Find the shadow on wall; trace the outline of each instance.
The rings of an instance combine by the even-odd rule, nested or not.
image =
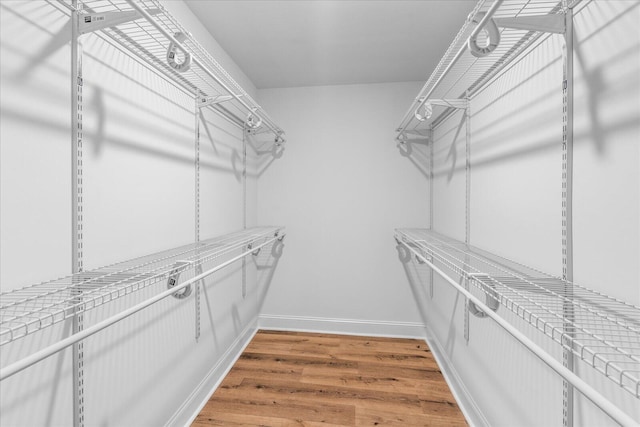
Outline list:
[[[283,253],[284,247],[283,239],[275,241],[270,250],[262,250],[255,256],[252,257],[258,273],[257,282],[257,313],[260,314],[270,287],[272,282],[273,277]]]
[[[84,59],[87,64],[84,79],[84,101],[85,125],[83,131],[84,145],[94,157],[101,157],[106,149],[113,147],[190,166],[194,163],[193,155],[182,155],[166,146],[153,143],[143,144],[141,140],[129,138],[121,131],[119,135],[109,134],[109,130],[113,125],[129,127],[135,131],[142,130],[149,139],[157,140],[184,147],[186,132],[193,131],[193,122],[175,119],[171,114],[160,111],[147,101],[147,97],[164,101],[175,116],[174,106],[177,111],[192,112],[181,100],[172,98],[169,93],[158,86],[166,83],[153,67],[146,67],[133,60],[124,62],[107,54],[118,44],[86,34],[82,39],[85,45]],[[68,46],[71,40],[71,24],[67,21],[57,32],[52,32],[20,11],[18,7],[13,8],[3,3],[0,7],[3,13],[9,14],[50,35],[45,45],[34,54],[27,57],[25,62],[7,78],[17,86],[32,84],[32,75],[41,67],[51,67],[47,60],[61,49]],[[36,123],[41,127],[61,132],[68,132],[67,124],[16,109],[3,107],[3,117],[31,125]],[[103,74],[105,70],[115,78],[121,78],[134,85],[144,89],[147,93],[142,101],[136,101],[125,93],[109,90]],[[236,151],[235,158],[231,157],[226,165],[211,161],[204,161],[199,165],[203,168],[228,173],[234,173],[240,180],[240,175],[234,162],[240,157]],[[147,82],[136,74],[125,70],[127,64],[140,70],[147,70],[159,76],[160,84],[155,80]],[[170,126],[172,134],[151,124],[152,119]],[[56,73],[69,74],[70,64],[65,63],[56,69]],[[142,55],[156,61],[152,54],[138,46]],[[132,108],[126,113],[121,112],[121,107]],[[60,19],[70,20],[61,13]],[[118,51],[117,55],[130,58]],[[211,140],[211,131],[205,126]],[[142,116],[149,120],[139,120]]]
[[[396,248],[398,252],[399,261],[401,262],[412,292],[419,312],[425,326],[428,324],[428,309],[427,302],[430,297],[427,287],[434,286],[427,274],[431,269],[425,264],[419,264],[417,262],[412,262],[411,256],[403,245],[397,244]]]
[[[467,122],[466,118],[466,114],[461,114],[461,119],[457,127],[454,135],[446,158],[451,160],[451,165],[448,172],[447,177],[447,181],[450,182],[453,177],[456,168],[457,162],[457,150],[456,143],[463,128]]]
[[[427,180],[431,174],[429,170],[430,166],[430,149],[429,145],[434,142],[426,137],[422,138],[408,139],[398,144],[398,148],[402,156],[408,158],[411,162]],[[447,173],[448,182],[451,180],[456,170],[457,160],[457,150],[456,143],[460,135],[466,124],[466,114],[460,114],[461,118],[452,139],[446,159],[451,165]],[[435,151],[432,156],[436,157]]]
[[[399,260],[402,264],[417,305],[417,308],[424,322],[425,326],[429,324],[428,315],[430,311],[429,306],[429,301],[433,301],[435,297],[435,288],[433,292],[434,297],[431,297],[430,292],[427,292],[426,286],[435,287],[435,282],[434,275],[430,267],[420,261],[417,257],[413,257],[409,251],[399,243],[396,247],[399,255]],[[460,295],[457,291],[451,311],[447,339],[444,348],[448,356],[452,357],[454,353],[457,336],[457,331],[455,319]],[[425,277],[430,273],[429,280]]]
[[[220,147],[224,146],[231,151],[229,159],[229,171],[233,173],[238,182],[242,182],[243,168],[243,156],[242,152],[243,148],[239,149],[236,145],[227,144],[219,138],[214,137],[215,134],[224,134],[234,138],[238,136],[206,119],[202,109],[199,113],[201,123],[212,149],[216,156],[220,156]],[[284,152],[284,147],[276,144],[271,140],[260,140],[261,135],[272,135],[266,132],[262,134],[250,134],[244,132],[243,137],[247,145],[252,151],[257,159],[257,170],[253,171],[247,167],[247,175],[253,177],[258,177],[262,175],[275,160],[281,158]],[[201,165],[212,167],[215,166],[210,162],[203,162],[201,159]]]
[[[257,157],[257,161],[256,170],[250,174],[254,177],[261,177],[272,164],[283,156],[285,149],[283,145],[276,144],[273,140],[265,139],[258,134],[251,134],[245,133],[245,136],[247,144],[253,151]]]
[[[615,56],[605,63],[597,63],[590,68],[588,56],[589,52],[584,49],[584,45],[617,22],[633,10],[640,7],[640,2],[629,2],[629,7],[615,12],[614,6],[605,2],[591,2],[599,9],[596,13],[599,18],[603,16],[610,16],[609,20],[596,29],[590,32],[588,36],[578,42],[574,42],[574,57],[582,73],[584,84],[587,89],[585,94],[586,100],[580,102],[587,105],[589,134],[593,140],[594,147],[599,155],[604,155],[606,150],[606,133],[612,129],[603,127],[600,111],[601,99],[608,89],[603,74],[603,68],[611,66],[611,63],[624,59],[637,52],[640,45],[636,44],[618,52]],[[615,51],[620,42],[619,37],[628,38],[627,34],[615,34],[611,33],[605,42],[611,45]],[[640,71],[640,63],[632,72],[636,77]],[[583,10],[586,21],[587,10],[586,6]],[[637,31],[637,27],[631,30]]]
[[[185,123],[150,107],[150,102],[136,102],[125,94],[108,90],[102,75],[98,77],[89,75],[85,72],[84,98],[85,112],[96,119],[85,124],[83,131],[85,145],[93,156],[100,157],[109,146],[126,150],[145,156],[152,156],[184,165],[193,165],[194,158],[190,155],[180,155],[173,150],[165,149],[157,144],[142,144],[137,140],[128,138],[124,135],[110,135],[108,129],[115,123],[119,125],[127,125],[136,130],[142,129],[151,138],[160,138],[181,145],[180,141],[185,141],[185,133],[193,129],[192,122]],[[1,3],[1,10],[51,35],[44,46],[28,58],[22,66],[7,78],[17,85],[31,84],[31,76],[40,67],[51,66],[46,60],[71,42],[71,24],[67,22],[57,31],[53,32],[43,27],[16,8]],[[104,48],[117,44],[87,35],[82,38],[86,46],[84,56],[87,63],[98,65],[115,76],[147,90],[150,96],[167,102],[172,107],[192,114],[192,109],[185,107],[181,102],[168,96],[166,92],[145,82],[134,74],[125,72],[122,61],[109,60],[109,57],[88,51],[103,42],[104,46],[98,46],[104,54]],[[258,170],[250,175],[261,176],[275,160],[283,156],[283,148],[277,146],[271,141],[259,141],[257,135],[248,138],[248,144],[259,158]],[[240,164],[242,160],[241,149],[237,147],[230,147],[231,153],[223,162],[212,159],[201,161],[200,168],[227,173],[233,173],[239,182],[243,178]],[[43,127],[62,132],[69,131],[67,126],[41,116],[27,114],[17,109],[3,108],[3,117],[32,125],[36,123]],[[202,125],[215,153],[218,158],[220,141],[213,134],[227,134],[238,139],[238,134],[231,134],[228,130],[205,119],[204,115],[200,112]],[[175,135],[167,135],[167,132],[136,119],[145,116],[159,120],[163,123],[171,125],[177,131]],[[152,62],[159,60],[141,46],[136,46],[141,55]],[[132,111],[126,114],[119,112],[120,108],[113,108],[110,102],[115,102],[123,106],[132,107]],[[56,73],[68,73],[69,64],[64,63]],[[132,60],[132,67],[147,68]],[[100,81],[100,86],[90,83],[94,78]],[[158,73],[153,67],[147,67],[151,72]],[[70,19],[61,13],[60,19]]]
[[[106,116],[103,89],[99,87],[95,87],[93,95],[88,104],[88,108],[89,108],[96,112],[97,118],[97,123],[95,127],[93,142],[90,145],[94,156],[99,158],[105,141],[104,131],[105,125],[105,118]]]
[[[426,138],[419,138],[404,141],[403,143],[398,143],[397,146],[401,155],[409,160],[419,171],[423,175],[425,179],[429,180],[429,148],[430,140]]]
[[[31,56],[29,60],[25,62],[24,66],[18,69],[12,77],[15,82],[18,83],[29,80],[33,72],[38,68],[51,56],[64,46],[68,45],[71,39],[71,21],[65,17],[61,17],[68,20],[55,34],[46,28],[39,23],[33,20],[28,18],[29,13],[25,13],[19,8],[26,5],[14,4],[3,2],[0,5],[0,12],[13,15],[15,19],[14,22],[22,22],[28,24],[29,27],[38,28],[38,30],[51,35],[47,44],[42,47],[35,55]]]

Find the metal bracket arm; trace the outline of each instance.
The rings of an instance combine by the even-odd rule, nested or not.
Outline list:
[[[197,106],[200,108],[206,107],[206,106],[219,104],[234,99],[233,95],[219,95],[217,96],[202,96],[198,98],[197,102]],[[242,96],[241,94],[237,97]]]
[[[270,133],[273,133],[270,129],[266,128],[267,129],[263,128],[259,130],[249,128],[245,130],[248,134],[255,135]]]
[[[431,105],[435,105],[442,106],[450,108],[463,109],[467,108],[469,103],[468,99],[464,98],[458,99],[429,99],[428,101]]]
[[[515,17],[503,18],[493,18],[499,27],[522,30],[538,31],[550,33],[564,34],[565,30],[565,18],[563,14],[551,14],[547,15],[536,15]]]
[[[79,32],[81,35],[97,31],[139,19],[144,17],[138,12],[133,10],[131,11],[95,13],[83,14],[78,14]],[[159,13],[161,9],[148,9],[147,12],[151,15],[155,15]]]
[[[397,136],[396,139],[399,143],[404,144],[405,142],[414,140],[417,141],[426,141],[427,143],[432,141],[432,137],[430,136],[428,131],[416,129],[417,130],[406,130]]]

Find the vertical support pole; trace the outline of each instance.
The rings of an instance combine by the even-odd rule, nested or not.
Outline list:
[[[434,200],[434,146],[435,142],[434,137],[433,125],[431,125],[429,129],[429,213],[429,229],[433,232],[434,214],[433,202]],[[429,294],[431,299],[433,299],[434,293],[434,273],[433,269],[430,269],[430,285]]]
[[[466,106],[464,111],[465,125],[466,130],[465,135],[465,219],[465,244],[470,245],[470,196],[471,174],[470,149],[471,134],[470,119],[470,104],[467,91],[466,95]],[[469,306],[470,302],[468,298],[465,298],[464,323],[464,335],[467,345],[469,341]],[[469,281],[468,276],[464,276],[464,285],[466,290],[469,290]],[[469,265],[469,255],[465,253],[465,263]]]
[[[82,45],[79,39],[79,14],[82,4],[77,0],[73,0],[72,5],[74,9],[71,14],[71,105],[72,181],[72,271],[74,278],[83,271],[83,145],[82,112],[83,104]],[[80,341],[72,345],[73,403],[73,427],[84,427],[83,347],[84,343]],[[82,290],[74,287],[74,297],[75,313],[72,328],[74,334],[83,330],[83,317]]]
[[[243,169],[242,173],[243,191],[243,230],[247,228],[247,160],[247,137],[248,139],[247,129],[243,129]],[[242,257],[242,297],[245,298],[247,293],[246,262],[246,257]]]
[[[195,102],[195,154],[194,158],[195,166],[195,234],[194,238],[195,242],[197,259],[199,259],[200,241],[200,154],[200,110],[199,105],[200,91],[196,90],[194,104]],[[201,281],[197,281],[195,284],[195,338],[198,343],[200,334],[200,291]],[[201,261],[196,264],[196,275],[200,275],[202,271]]]
[[[565,302],[563,306],[564,325],[563,348],[563,365],[572,371],[574,370],[573,338],[574,334],[573,325],[574,315],[572,302],[573,298],[573,248],[572,215],[573,163],[573,17],[573,11],[564,4],[565,20],[565,28],[563,52],[563,120],[562,151],[562,258]],[[565,380],[563,384],[563,427],[573,427],[573,386]]]
[[[471,135],[470,112],[470,104],[467,91],[466,98],[466,106],[464,111],[465,117],[465,171],[465,180],[466,178],[465,189],[465,244],[470,245],[470,210],[471,172],[470,149]]]

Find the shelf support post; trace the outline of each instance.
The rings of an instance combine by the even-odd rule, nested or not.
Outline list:
[[[194,110],[195,124],[195,154],[194,158],[195,168],[195,235],[194,237],[196,248],[197,259],[200,259],[199,253],[200,233],[200,108],[199,103],[201,96],[200,92],[197,88],[195,95],[195,106]],[[194,300],[195,308],[195,337],[197,343],[200,337],[200,293],[201,281],[195,282],[195,296]],[[196,265],[196,276],[202,275],[202,264],[199,260]]]
[[[563,110],[562,159],[562,258],[565,302],[563,306],[564,325],[563,348],[563,365],[573,373],[574,367],[573,340],[573,326],[574,315],[572,302],[573,294],[573,244],[572,211],[573,169],[573,39],[573,10],[566,5],[566,1],[563,2],[565,24],[563,54],[563,86],[562,90]],[[573,387],[568,381],[563,380],[563,427],[573,427]]]
[[[434,146],[435,142],[434,139],[434,135],[433,124],[431,124],[429,128],[429,229],[433,231],[434,215],[433,203],[434,199]],[[429,294],[431,299],[433,299],[434,293],[434,273],[433,269],[430,269],[430,282]]]
[[[470,187],[471,183],[470,170],[471,165],[470,158],[471,129],[470,120],[470,110],[469,93],[468,90],[465,94],[466,102],[466,107],[464,111],[465,123],[465,209],[465,244],[470,245]],[[464,323],[464,335],[466,343],[468,344],[470,335],[469,330],[469,320],[470,304],[474,304],[467,298],[465,298]],[[469,284],[470,280],[466,274],[463,278],[465,289],[469,291]],[[465,264],[470,264],[468,253],[465,252]]]
[[[77,0],[73,0],[71,16],[71,146],[72,193],[71,197],[72,205],[72,272],[74,277],[83,271],[83,166],[82,154],[83,150],[82,107],[83,88],[82,59],[83,53],[80,38],[79,19],[82,3]],[[73,423],[74,427],[84,427],[83,348],[83,341],[78,341],[72,345],[72,378]],[[74,288],[73,293],[76,297],[73,302],[76,313],[73,317],[72,331],[74,335],[84,330],[82,298],[82,290]]]
[[[243,155],[242,186],[243,184],[243,230],[246,230],[247,226],[247,139],[249,136],[250,129],[245,125],[243,131],[242,143]],[[244,256],[242,259],[242,298],[246,298],[247,290],[246,259]]]

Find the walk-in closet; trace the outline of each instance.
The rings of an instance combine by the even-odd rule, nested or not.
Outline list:
[[[0,427],[315,426],[640,426],[640,0],[1,0],[0,13]]]

